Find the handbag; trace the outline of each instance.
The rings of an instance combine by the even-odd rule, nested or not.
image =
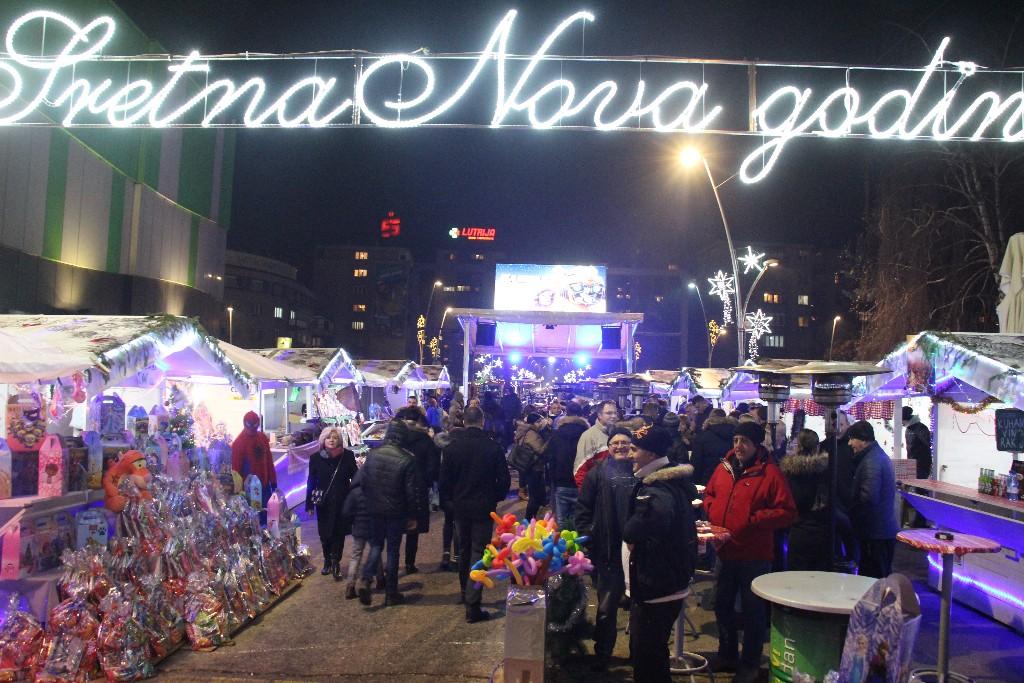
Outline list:
[[[314,489],[310,492],[310,500],[311,504],[318,506],[322,504],[325,497],[332,487],[335,478],[340,467],[340,461],[333,474],[326,490],[318,488]]]

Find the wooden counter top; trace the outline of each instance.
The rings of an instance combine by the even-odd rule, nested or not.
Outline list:
[[[1011,501],[1005,498],[980,493],[975,489],[953,484],[925,479],[907,479],[897,482],[900,488],[915,488],[930,491],[937,494],[962,499],[976,503],[996,507],[1011,512],[1024,513],[1024,501]]]

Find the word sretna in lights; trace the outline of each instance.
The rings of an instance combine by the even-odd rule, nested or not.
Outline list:
[[[130,76],[116,85],[110,77],[97,82],[75,75],[77,64],[98,60],[115,35],[115,20],[105,15],[81,25],[58,12],[37,9],[13,21],[6,34],[6,53],[0,64],[0,125],[37,121],[31,115],[46,109],[58,111],[64,126],[87,125],[168,127],[173,125],[311,127],[336,126],[347,112],[352,126],[365,119],[378,127],[407,128],[430,124],[455,124],[446,114],[474,88],[486,68],[497,86],[489,127],[521,124],[524,116],[532,128],[545,129],[567,124],[608,131],[634,125],[660,132],[734,132],[759,134],[766,140],[744,159],[737,175],[748,184],[768,176],[789,141],[798,136],[885,138],[1016,142],[1024,140],[1024,89],[1005,96],[989,90],[964,103],[955,102],[963,84],[980,71],[973,62],[952,63],[943,58],[950,39],[944,39],[919,77],[914,90],[894,89],[870,100],[849,84],[820,96],[810,89],[787,84],[766,95],[750,113],[755,130],[729,131],[710,128],[725,108],[709,101],[709,83],[682,79],[650,93],[643,79],[624,89],[614,80],[602,80],[586,91],[564,77],[541,83],[534,74],[545,60],[574,58],[550,56],[553,45],[572,25],[595,21],[589,12],[576,12],[559,23],[532,54],[521,59],[507,50],[517,12],[509,11],[496,26],[466,76],[448,92],[439,92],[431,57],[405,53],[363,57],[369,64],[353,82],[351,96],[344,95],[336,77],[305,76],[271,94],[266,80],[256,75],[239,84],[227,78],[212,78],[211,63],[196,52],[171,60],[163,83]],[[372,103],[369,93],[389,82],[395,70],[419,71],[417,93]],[[45,22],[48,36],[62,36],[65,42],[56,55],[32,56],[27,53],[39,45],[26,37],[42,30]],[[957,76],[957,82],[936,97],[929,85],[936,73]],[[187,95],[187,74],[204,74],[205,86]],[[523,65],[513,77],[506,71],[511,61]],[[223,56],[216,63],[234,61]],[[795,70],[801,66],[776,65]],[[232,112],[245,109],[239,118]]]

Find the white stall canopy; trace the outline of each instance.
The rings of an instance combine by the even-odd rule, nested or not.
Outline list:
[[[287,363],[267,357],[256,352],[240,348],[220,340],[219,345],[226,356],[260,384],[261,388],[272,388],[292,384],[316,384],[318,380],[316,373],[307,367]]]
[[[364,383],[362,375],[347,352],[342,348],[255,349],[253,353],[313,374],[315,383],[321,392],[332,384],[344,384],[353,383],[359,385]],[[293,380],[301,383],[303,380]]]
[[[891,399],[919,395],[939,396],[949,394],[960,397],[955,400],[975,400],[989,395],[1005,405],[1024,409],[1024,334],[1011,334],[923,331],[903,344],[879,362],[893,372],[864,378],[857,386],[858,401]]]
[[[141,373],[146,373],[145,383],[152,383],[157,377],[228,384],[246,397],[255,379],[224,353],[218,341],[192,319],[175,316],[23,315],[0,315],[0,383],[41,382],[70,382],[73,375],[81,372],[92,395],[107,388],[137,382]]]

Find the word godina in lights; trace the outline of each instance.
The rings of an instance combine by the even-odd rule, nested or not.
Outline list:
[[[590,12],[576,12],[557,24],[533,53],[523,56],[508,51],[517,11],[506,12],[479,53],[439,54],[377,54],[355,51],[277,55],[270,54],[118,56],[111,53],[117,23],[107,15],[83,23],[45,8],[27,13],[10,24],[5,37],[6,54],[0,56],[0,125],[55,125],[39,115],[68,127],[285,127],[367,126],[409,128],[417,126],[575,128],[609,131],[628,128],[670,133],[712,133],[756,136],[761,143],[742,161],[737,175],[747,183],[759,182],[770,173],[789,141],[800,136],[1018,142],[1024,139],[1024,87],[1005,95],[980,85],[1011,74],[1019,84],[1023,72],[986,70],[971,62],[950,62],[944,58],[950,39],[943,39],[926,66],[919,68],[881,68],[640,57],[603,58],[552,54],[553,45],[571,28],[596,21]],[[674,65],[694,75],[700,67],[701,80],[679,80],[653,88],[641,78],[626,85],[588,72],[606,65],[653,63]],[[241,62],[245,68],[277,61],[291,66],[311,62],[309,75],[271,87],[263,76],[250,76],[240,83],[216,73]],[[714,64],[718,73],[733,66],[749,89],[746,110],[714,102],[716,90],[703,79],[703,65]],[[762,69],[814,73],[814,83],[828,82],[822,91],[799,85],[785,85],[763,94],[748,75]],[[340,63],[356,74],[348,93],[330,70]],[[870,75],[889,83],[895,77],[906,77],[908,86],[880,92]],[[481,115],[478,107],[457,107],[466,97],[494,98]],[[469,63],[468,73],[452,74],[448,64]],[[565,77],[561,66],[571,62],[580,80]],[[165,70],[163,79],[139,76]],[[455,112],[479,119],[456,121]],[[106,69],[110,77],[86,77]],[[87,70],[80,67],[87,62],[101,62]],[[557,70],[558,78],[542,80]]]

